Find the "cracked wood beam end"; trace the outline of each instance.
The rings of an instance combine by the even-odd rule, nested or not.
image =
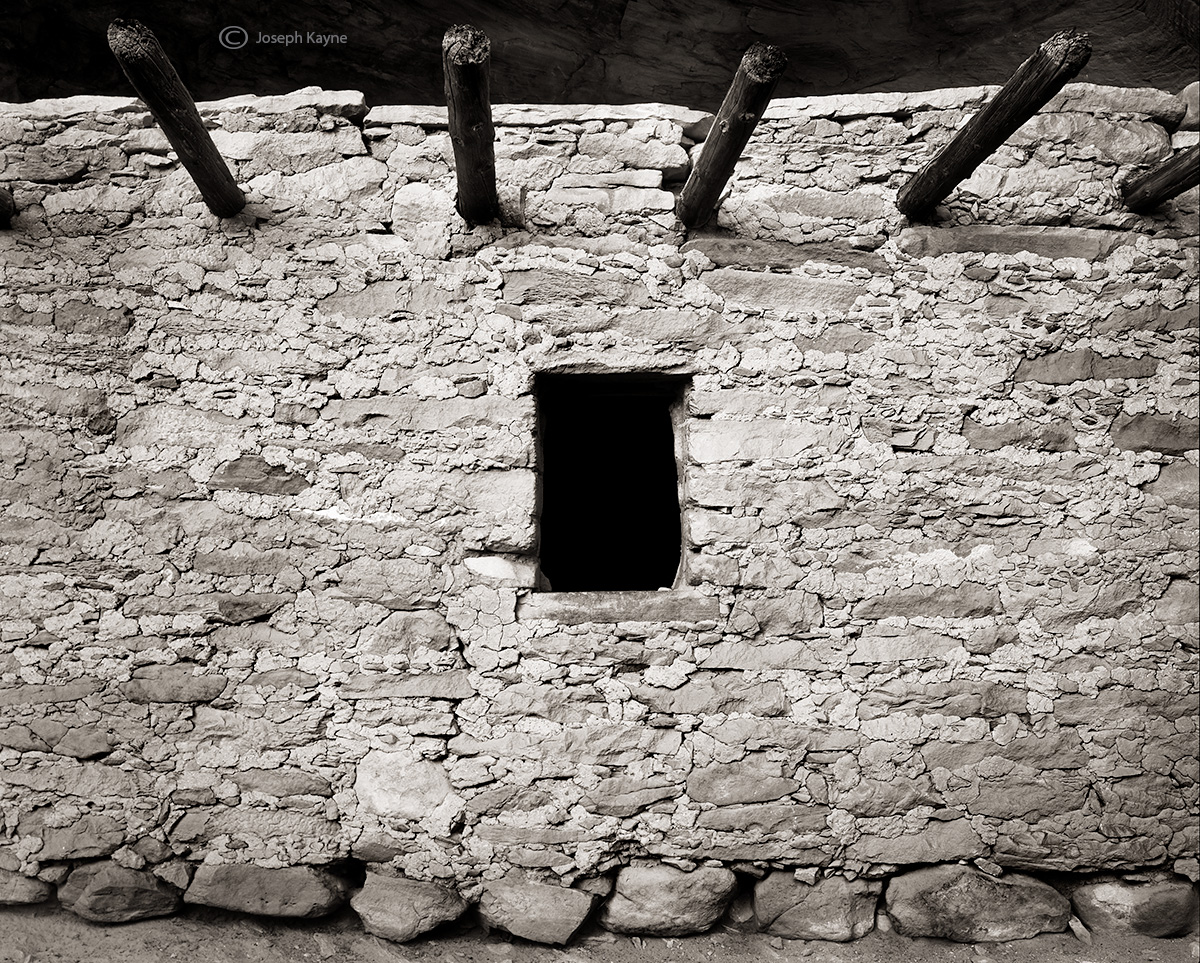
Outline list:
[[[682,191],[676,206],[676,214],[688,229],[701,226],[710,218],[742,152],[764,111],[787,64],[787,57],[780,48],[756,42],[744,55],[705,141],[699,157]]]
[[[496,183],[494,149],[494,132],[489,93],[489,71],[490,41],[483,32],[470,25],[457,25],[448,28],[442,43],[445,94],[447,103],[449,132],[454,152],[457,187],[456,210],[469,225],[490,223],[500,215]]]
[[[910,217],[932,209],[1071,80],[1087,62],[1092,51],[1087,33],[1069,27],[1051,36],[1023,63],[991,101],[977,112],[931,160],[901,188],[897,197],[897,209]]]
[[[209,209],[220,218],[231,217],[242,211],[246,201],[201,119],[195,104],[153,33],[139,21],[116,19],[109,25],[107,37],[110,48],[126,76],[148,108],[194,181]]]

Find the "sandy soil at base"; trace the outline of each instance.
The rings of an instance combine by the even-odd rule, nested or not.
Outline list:
[[[178,916],[113,926],[93,925],[53,905],[0,908],[0,963],[340,963],[714,963],[731,960],[740,963],[1096,963],[1197,963],[1200,959],[1200,941],[1196,934],[1174,939],[1099,937],[1089,946],[1068,933],[997,944],[959,944],[941,940],[911,939],[877,931],[851,944],[786,940],[720,927],[706,934],[682,938],[623,937],[592,927],[567,948],[546,947],[463,925],[445,927],[432,936],[406,944],[395,944],[365,933],[351,910],[321,920],[292,922],[191,907]]]

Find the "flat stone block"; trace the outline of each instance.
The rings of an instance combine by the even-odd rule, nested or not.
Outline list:
[[[569,625],[588,623],[611,623],[637,621],[705,622],[715,620],[719,614],[718,600],[708,596],[675,590],[667,592],[643,591],[556,593],[529,593],[518,602],[517,615],[519,620],[546,619]]]
[[[1153,376],[1158,366],[1158,360],[1149,356],[1134,358],[1122,356],[1104,357],[1088,348],[1077,350],[1057,351],[1031,359],[1022,359],[1013,376],[1013,380],[1049,384],[1068,384],[1084,380],[1127,379],[1147,378]]]
[[[359,673],[350,677],[339,689],[340,698],[349,700],[368,699],[423,698],[460,700],[472,697],[476,691],[470,683],[468,670],[450,670],[442,672],[414,674],[376,673]]]
[[[865,599],[855,604],[852,611],[854,618],[874,619],[892,616],[918,617],[923,616],[938,616],[954,618],[972,618],[995,614],[1001,610],[999,594],[996,590],[975,582],[965,582],[957,586],[938,586],[916,585],[906,588],[891,589],[881,595]]]
[[[1120,448],[1137,451],[1157,451],[1170,454],[1180,454],[1200,448],[1200,420],[1193,418],[1146,414],[1128,415],[1122,414],[1116,418],[1111,429],[1114,443]]]
[[[863,289],[854,282],[831,278],[819,278],[804,274],[789,274],[747,271],[730,268],[717,268],[702,275],[701,280],[715,293],[725,299],[728,305],[745,307],[755,310],[771,310],[787,316],[808,315],[820,313],[844,313],[852,307]]]
[[[945,254],[977,251],[1011,254],[1027,251],[1048,258],[1075,257],[1090,261],[1101,260],[1122,244],[1132,243],[1132,237],[1124,232],[1082,228],[1012,225],[978,225],[950,228],[919,226],[907,226],[901,233],[897,245],[900,251],[910,257],[937,257]]]

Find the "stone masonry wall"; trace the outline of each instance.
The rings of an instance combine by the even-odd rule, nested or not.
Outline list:
[[[253,200],[247,216],[217,221],[138,101],[100,97],[0,106],[0,175],[20,210],[0,247],[0,870],[59,883],[80,861],[106,857],[184,889],[196,865],[343,866],[348,858],[417,881],[444,880],[473,900],[487,881],[515,875],[576,886],[631,862],[879,878],[914,865],[972,860],[984,870],[1197,872],[1197,190],[1144,217],[1121,208],[1119,181],[1195,138],[1174,95],[1073,84],[951,195],[933,223],[911,224],[894,209],[897,188],[995,88],[777,101],[766,112],[711,229],[685,238],[672,206],[712,117],[669,105],[495,108],[503,223],[468,231],[458,217],[444,108],[367,107],[354,92],[309,91],[201,105],[217,144]],[[537,592],[535,372],[686,372],[685,582],[670,591],[593,596]]]

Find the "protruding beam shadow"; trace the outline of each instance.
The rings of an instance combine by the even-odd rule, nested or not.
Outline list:
[[[454,25],[447,30],[442,43],[445,94],[447,102],[449,132],[454,152],[457,183],[456,210],[469,225],[487,224],[497,218],[499,212],[494,153],[494,128],[490,106],[489,83],[490,40],[481,30],[469,25]]]
[[[755,42],[745,53],[701,150],[699,158],[687,180],[676,205],[677,216],[687,228],[699,227],[709,220],[744,148],[768,104],[780,77],[787,65],[787,57],[780,48]]]
[[[1088,34],[1071,27],[1055,34],[1046,41],[1021,65],[993,99],[976,113],[932,159],[900,189],[896,203],[900,212],[912,217],[932,209],[1071,80],[1087,62],[1092,52]]]
[[[121,68],[153,116],[196,184],[207,206],[218,217],[231,217],[242,211],[246,201],[201,119],[195,104],[153,33],[139,21],[117,19],[108,28],[108,43]]]

